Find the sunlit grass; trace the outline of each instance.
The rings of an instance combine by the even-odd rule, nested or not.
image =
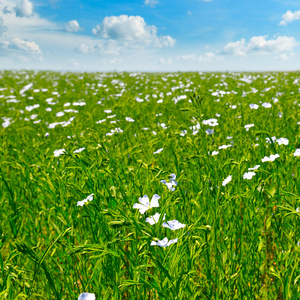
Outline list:
[[[95,293],[97,299],[296,299],[300,292],[300,242],[299,126],[299,87],[295,79],[300,77],[299,73],[241,74],[216,74],[182,73],[160,74],[135,73],[83,74],[45,72],[6,72],[1,72],[0,95],[0,222],[0,299],[77,299],[81,292]],[[145,211],[133,207],[145,195],[159,195],[159,206],[148,204]],[[179,229],[171,231],[166,222],[173,221]],[[148,220],[157,213],[161,215],[153,222]],[[173,243],[160,242],[165,238]]]

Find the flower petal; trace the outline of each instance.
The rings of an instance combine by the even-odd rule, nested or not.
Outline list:
[[[158,199],[162,198],[158,195],[156,194],[154,194],[151,200],[150,206],[151,208],[154,207],[159,207],[159,204]]]
[[[145,195],[141,198],[139,198],[139,202],[145,206],[147,206],[148,208],[149,204],[149,197],[146,195]]]

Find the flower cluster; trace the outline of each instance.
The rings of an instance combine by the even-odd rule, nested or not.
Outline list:
[[[141,214],[144,214],[148,210],[154,207],[159,207],[159,202],[157,201],[161,198],[158,194],[154,194],[150,201],[147,195],[139,198],[139,203],[135,203],[133,206],[134,209],[138,209]],[[171,220],[163,223],[162,226],[171,230],[175,230],[180,229],[185,227],[186,225],[181,223],[177,220]],[[151,242],[151,246],[155,246],[166,247],[178,241],[178,238],[170,240],[166,237],[161,240],[156,239],[156,240]],[[162,215],[158,212],[153,215],[149,217],[147,217],[145,221],[151,225],[158,223]],[[160,181],[167,185],[168,188],[172,191],[174,191],[173,185],[177,186],[176,176],[175,174],[171,174],[170,182],[166,182],[165,180]],[[161,219],[165,220],[166,214],[165,213]]]

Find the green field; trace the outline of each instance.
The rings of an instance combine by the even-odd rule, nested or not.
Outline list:
[[[19,71],[1,71],[0,76],[0,206],[0,299],[77,299],[81,292],[95,293],[97,299],[299,299],[300,291],[300,95],[300,73],[66,73]],[[145,194],[153,200],[148,207],[133,205],[146,200]]]

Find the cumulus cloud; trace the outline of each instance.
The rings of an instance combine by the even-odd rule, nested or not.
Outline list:
[[[158,1],[156,0],[145,0],[144,3],[146,6],[155,7],[158,3]]]
[[[8,29],[4,26],[2,17],[0,15],[0,35]]]
[[[84,43],[80,45],[80,46],[74,49],[75,52],[84,54],[97,53],[101,55],[119,55],[119,53],[121,49],[121,47],[116,41],[112,40],[107,40],[109,41],[100,41],[98,44],[94,45],[89,45]]]
[[[283,21],[282,19],[280,23],[278,24],[281,25],[287,25],[287,23],[293,22],[295,20],[299,20],[300,18],[300,10],[298,11],[293,12],[290,10],[288,10],[282,17]]]
[[[116,40],[125,46],[130,47],[173,47],[175,44],[175,40],[170,36],[157,36],[157,28],[152,25],[147,25],[143,18],[140,16],[133,16],[121,15],[119,16],[115,16],[105,17],[102,23],[96,26],[92,31],[95,35],[100,36],[106,39]]]
[[[31,17],[33,14],[33,3],[28,0],[23,0],[14,8],[17,17]]]
[[[299,44],[294,37],[279,36],[275,39],[271,39],[267,40],[265,36],[254,36],[247,42],[243,37],[240,41],[232,42],[228,43],[223,49],[222,54],[244,56],[250,54],[270,54],[275,53],[279,54],[293,51],[294,48]]]
[[[69,22],[65,24],[65,30],[68,32],[77,32],[81,30],[81,29],[77,20],[73,20],[69,21]]]
[[[31,42],[23,40],[18,38],[15,38],[11,41],[4,41],[0,42],[0,47],[5,50],[9,50],[8,49],[19,51],[28,54],[42,54],[42,52],[39,47],[35,42]]]

